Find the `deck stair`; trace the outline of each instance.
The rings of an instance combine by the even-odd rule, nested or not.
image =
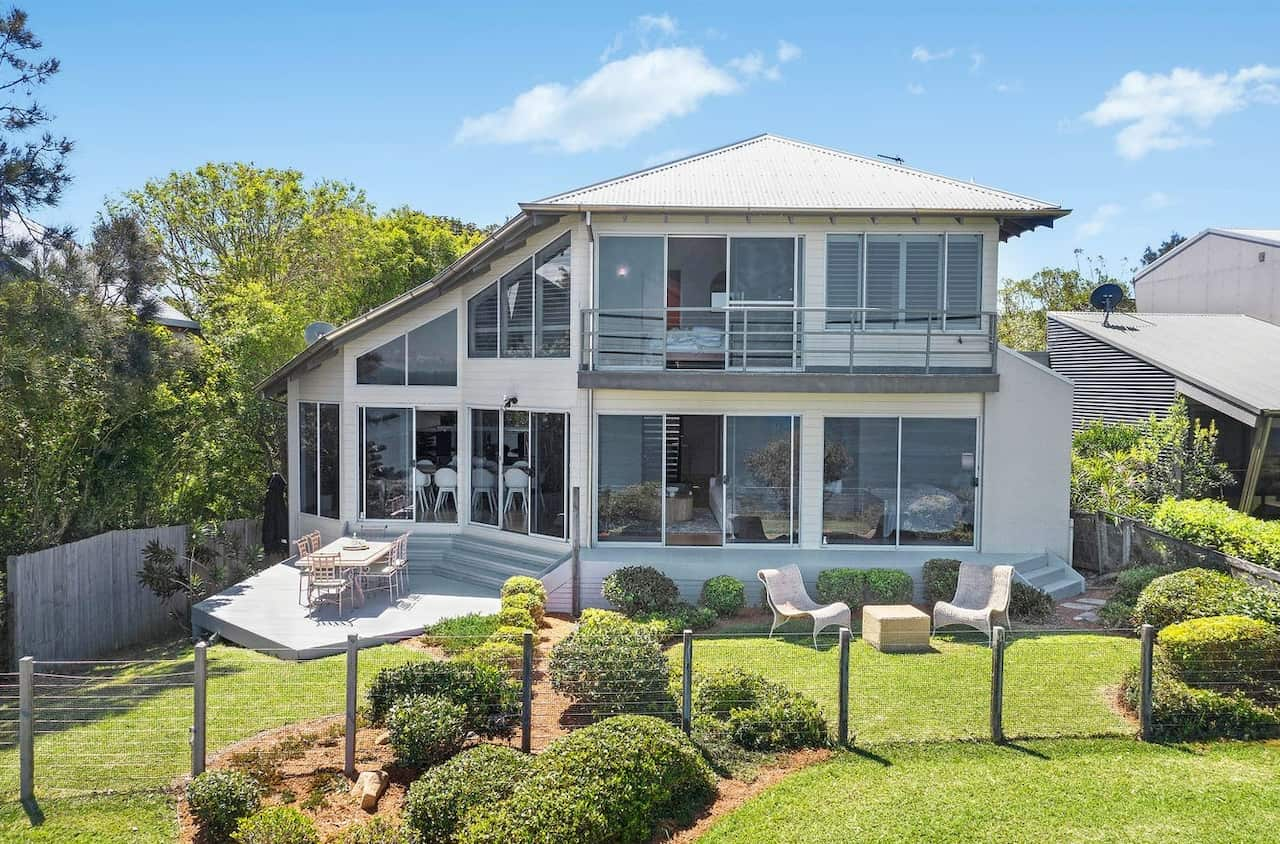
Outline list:
[[[492,538],[470,534],[440,535],[410,534],[408,547],[409,569],[411,573],[431,573],[493,589],[495,593],[506,579],[516,575],[538,576],[567,552],[562,548],[544,549],[518,543],[499,536]],[[361,534],[374,539],[393,538],[394,532],[384,535],[365,531]]]

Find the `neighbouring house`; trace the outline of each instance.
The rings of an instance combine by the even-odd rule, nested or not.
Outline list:
[[[1072,389],[1067,379],[995,342],[999,244],[1068,214],[1055,204],[768,134],[529,203],[478,247],[423,285],[321,336],[260,386],[266,395],[288,400],[290,532],[375,535],[410,531],[411,567],[491,586],[513,573],[538,572],[549,587],[552,609],[570,609],[574,548],[578,548],[582,603],[601,606],[600,581],[618,565],[650,564],[670,573],[690,600],[705,579],[726,572],[754,585],[756,569],[795,561],[811,584],[821,568],[897,567],[915,574],[933,556],[1015,565],[1028,580],[1060,597],[1081,591],[1081,579],[1070,567],[1069,484]]]
[[[1245,314],[1280,325],[1280,229],[1235,229],[1209,228],[1190,238],[1139,271],[1133,279],[1138,312],[1165,313],[1214,313]]]
[[[1135,423],[1154,415],[1162,416],[1178,396],[1186,400],[1190,415],[1204,424],[1215,423],[1219,432],[1218,453],[1238,481],[1228,495],[1241,510],[1264,517],[1280,516],[1280,425],[1274,422],[1280,408],[1280,326],[1243,314],[1118,313],[1078,312],[1049,312],[1047,322],[1048,348],[1051,368],[1074,382],[1073,427],[1078,428],[1094,420]]]

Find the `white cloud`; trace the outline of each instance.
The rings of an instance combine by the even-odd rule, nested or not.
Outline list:
[[[955,48],[949,48],[941,51],[933,52],[921,45],[914,48],[911,54],[911,59],[921,63],[927,63],[940,60],[948,59],[954,56],[956,52]]]
[[[925,90],[924,86],[918,83],[908,83],[907,88],[907,92],[912,95],[917,96],[924,94]]]
[[[1171,203],[1171,198],[1165,193],[1161,191],[1153,191],[1144,198],[1143,203],[1146,208],[1153,210],[1162,209],[1168,207]]]
[[[673,35],[679,30],[676,20],[667,13],[658,15],[642,14],[636,18],[635,23],[638,29],[642,31],[656,31],[668,36]]]
[[[1091,216],[1079,226],[1078,231],[1080,237],[1086,239],[1094,237],[1102,233],[1107,227],[1111,220],[1123,212],[1123,207],[1114,203],[1107,203],[1096,208]]]
[[[984,53],[978,50],[972,50],[970,53],[970,72],[976,72],[984,65],[986,58]]]
[[[1109,91],[1098,106],[1082,116],[1097,127],[1121,126],[1115,137],[1117,152],[1124,158],[1139,159],[1156,150],[1171,150],[1210,143],[1209,139],[1194,132],[1192,127],[1205,131],[1220,117],[1255,104],[1280,104],[1280,90],[1276,83],[1280,78],[1280,68],[1259,64],[1230,74],[1223,72],[1207,76],[1196,70],[1176,68],[1167,74],[1147,74],[1140,71],[1130,71]]]
[[[762,51],[757,50],[730,60],[727,65],[749,80],[760,76],[773,82],[781,78],[781,66],[798,58],[802,53],[799,47],[787,41],[779,41],[775,52],[776,60],[771,65]]]
[[[510,105],[482,115],[465,118],[455,136],[455,141],[511,144],[526,143],[545,145],[570,153],[620,145],[670,119],[686,115],[696,110],[707,97],[729,95],[741,89],[741,81],[728,71],[711,63],[700,49],[688,47],[663,47],[609,62],[573,86],[554,83],[538,85],[518,95]]]

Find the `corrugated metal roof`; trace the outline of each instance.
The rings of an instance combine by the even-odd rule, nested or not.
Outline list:
[[[1276,242],[1280,242],[1280,229],[1252,228],[1233,228],[1225,230],[1248,238]]]
[[[1256,414],[1264,410],[1280,409],[1280,368],[1273,363],[1280,358],[1280,327],[1243,314],[1217,314],[1113,313],[1108,327],[1103,325],[1104,314],[1099,312],[1050,312],[1049,318],[1118,348],[1216,396]]]
[[[764,133],[748,140],[529,203],[525,207],[706,209],[817,211],[863,210],[888,211],[1061,212],[1058,205],[869,158]]]

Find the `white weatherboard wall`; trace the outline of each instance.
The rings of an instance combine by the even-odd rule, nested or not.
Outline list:
[[[1280,248],[1224,235],[1209,233],[1158,264],[1134,282],[1138,312],[1163,313],[1244,313],[1269,322],[1280,323]],[[1260,252],[1266,260],[1258,261]]]
[[[1069,380],[1021,355],[1001,347],[998,358],[1000,391],[986,395],[983,453],[981,549],[988,554],[1045,550],[1069,561],[1071,540],[1069,522],[1072,386]]]

